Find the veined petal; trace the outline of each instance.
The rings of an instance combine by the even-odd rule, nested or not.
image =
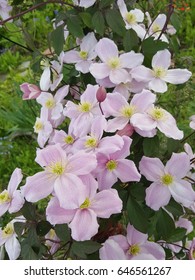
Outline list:
[[[55,177],[56,176],[50,176],[52,175],[45,171],[42,171],[32,176],[27,178],[26,183],[22,188],[22,192],[26,200],[32,202],[36,202],[46,197],[50,194],[52,193],[54,187]]]
[[[76,210],[70,209],[65,209],[61,207],[60,208],[59,200],[55,197],[53,197],[48,204],[47,208],[46,209],[46,217],[47,221],[49,221],[52,225],[68,223],[72,220],[75,214]]]
[[[139,169],[141,173],[141,174],[145,176],[147,180],[152,181],[158,181],[160,178],[164,173],[164,166],[160,160],[161,159],[155,158],[151,158],[143,156],[139,164]]]
[[[145,243],[148,237],[148,235],[140,232],[134,228],[131,224],[128,224],[127,229],[127,240],[129,244],[130,245],[139,244],[137,243],[141,244]]]
[[[127,259],[123,250],[117,242],[112,239],[107,239],[102,248],[100,248],[99,252],[101,261],[102,260],[125,260]]]
[[[108,120],[108,124],[106,130],[108,132],[115,132],[116,130],[120,130],[124,128],[125,126],[129,121],[129,119],[124,117],[118,117]]]
[[[101,172],[102,173],[97,174],[97,178],[99,186],[99,190],[101,190],[110,189],[117,181],[117,177],[114,173],[110,171],[105,170]]]
[[[111,70],[109,76],[111,82],[115,84],[126,83],[131,81],[131,77],[129,73],[128,74],[127,70],[123,69],[113,69],[115,70]]]
[[[16,190],[13,194],[13,195],[10,205],[9,209],[9,213],[14,213],[19,211],[22,207],[24,203],[24,198],[22,194],[19,190]]]
[[[118,50],[117,46],[112,40],[107,38],[102,38],[104,39],[100,39],[100,40],[97,44],[95,50],[98,55],[103,62],[107,62],[110,58],[117,57],[118,57]]]
[[[156,128],[157,124],[157,122],[151,118],[151,117],[146,114],[142,113],[138,113],[134,114],[131,118],[131,121],[130,121],[132,125],[136,128],[141,129],[139,130],[150,131]]]
[[[164,69],[168,69],[171,64],[171,54],[166,48],[165,50],[159,51],[153,56],[152,62],[152,66],[153,68],[158,67],[162,67]]]
[[[15,233],[12,237],[7,240],[5,244],[5,248],[8,254],[10,260],[16,260],[19,256],[21,251],[21,247],[19,241],[17,239]]]
[[[90,208],[96,213],[97,217],[104,218],[108,218],[113,214],[121,213],[122,207],[122,202],[118,195],[118,192],[114,189],[108,189],[110,190],[105,190],[98,192],[94,198],[94,200]]]
[[[72,221],[69,225],[69,226],[71,229],[71,235],[74,240],[79,241],[89,240],[98,232],[98,228],[99,226],[97,222],[97,217],[95,213],[95,212],[90,209],[78,209]],[[87,229],[86,227],[87,224]]]
[[[167,71],[167,75],[163,78],[163,80],[172,84],[180,84],[184,83],[189,80],[192,75],[192,73],[186,69],[172,69]]]
[[[103,63],[94,63],[90,65],[89,70],[92,75],[97,79],[103,79],[109,76],[110,72],[110,69],[107,64]]]
[[[76,175],[83,175],[88,174],[96,168],[97,164],[96,156],[93,154],[86,153],[82,151],[79,151],[72,156],[69,159],[67,168],[70,168],[70,173],[74,173]]]
[[[130,68],[131,69],[136,67],[142,64],[144,57],[141,53],[136,53],[133,51],[126,53],[120,55],[120,59],[122,66],[122,67],[126,68]]]
[[[157,260],[165,260],[165,252],[163,248],[158,244],[154,242],[152,242],[146,241],[141,247],[141,252],[143,253],[150,254]]]
[[[79,56],[79,52],[74,50],[72,50],[64,53],[63,62],[66,63],[77,63],[77,62],[82,60],[83,59]]]
[[[167,205],[168,204],[171,197],[171,195],[170,191],[168,187],[161,184],[162,183],[154,182],[146,189],[146,196],[145,201],[146,199],[146,205],[156,211],[160,209],[162,207]]]
[[[133,79],[134,78],[136,81],[141,82],[148,82],[152,80],[154,78],[152,70],[142,65],[137,67],[133,69],[132,69],[130,73],[131,73]]]
[[[119,179],[123,182],[139,181],[141,177],[141,175],[139,174],[137,169],[133,161],[125,159],[121,159],[116,163],[118,163],[117,165],[116,174]]]
[[[170,159],[167,163],[165,167],[165,172],[169,173],[180,179],[186,176],[186,175],[189,171],[191,169],[190,164],[190,160],[187,154],[183,152],[179,153],[173,153]]]
[[[10,179],[7,190],[8,190],[9,194],[11,194],[12,195],[14,191],[15,191],[22,180],[23,176],[22,174],[22,170],[18,168],[16,168],[13,172]]]
[[[140,93],[138,93],[134,95],[132,99],[130,104],[136,107],[137,111],[141,112],[145,112],[156,100],[156,95],[151,92],[152,91],[146,90],[145,89]]]
[[[163,93],[167,91],[167,85],[164,80],[162,80],[158,78],[153,78],[149,83],[149,88],[156,92],[158,92]]]

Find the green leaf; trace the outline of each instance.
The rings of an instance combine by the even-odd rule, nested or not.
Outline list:
[[[124,36],[126,31],[124,23],[122,18],[120,14],[117,10],[109,10],[108,12],[107,10],[106,16],[106,20],[109,26],[112,30],[114,32],[122,37],[123,36]]]
[[[183,207],[179,204],[173,199],[171,199],[168,205],[164,207],[169,211],[167,212],[169,212],[173,214],[175,216],[173,217],[178,217],[184,214],[184,212]]]
[[[42,221],[38,223],[36,229],[38,235],[40,236],[44,236],[49,232],[52,227],[50,223],[47,221]]]
[[[181,26],[181,18],[175,13],[174,12],[171,16],[170,20],[172,25],[174,26],[176,30],[179,30]]]
[[[133,29],[129,29],[131,30],[126,31],[125,35],[123,39],[123,44],[125,52],[129,52],[130,51],[136,47],[138,47],[139,43],[139,39],[136,33]]]
[[[102,36],[103,36],[105,28],[105,21],[103,15],[100,11],[98,11],[93,15],[92,20],[93,28],[94,28],[96,32]]]
[[[56,28],[56,29],[51,32],[51,43],[57,55],[59,55],[63,49],[64,43],[64,25],[61,25]]]
[[[91,14],[86,12],[83,12],[78,15],[81,17],[81,18],[83,22],[87,27],[92,28],[93,28],[92,21],[92,15]]]
[[[148,218],[147,218],[143,209],[141,206],[133,197],[129,196],[127,203],[127,211],[129,222],[139,231],[144,232],[142,233],[147,233],[148,225]]]
[[[144,138],[143,143],[143,147],[144,155],[149,157],[158,156],[159,152],[160,144],[158,136],[156,135],[155,137],[151,138]]]
[[[67,21],[67,27],[70,33],[74,36],[80,38],[84,37],[84,35],[83,30],[81,26],[81,22],[80,18],[76,15],[70,15],[70,16]]]
[[[25,201],[25,203],[21,210],[24,217],[28,220],[36,220],[36,214],[35,209],[36,211],[35,205],[34,205],[31,203],[27,201]]]
[[[80,242],[74,241],[71,248],[73,253],[77,256],[85,259],[87,254],[91,254],[97,251],[101,248],[101,244],[97,243],[99,242],[91,241],[92,240],[88,241],[82,241]]]
[[[158,213],[158,220],[156,226],[157,233],[159,234],[159,239],[162,239],[166,241],[167,239],[170,235],[170,233],[174,231],[175,229],[175,224],[173,220],[170,216],[165,210],[161,209],[160,209]]]
[[[70,233],[70,229],[69,229],[67,224],[61,224],[63,225],[59,224],[61,225],[56,225],[55,228],[56,235],[58,236],[61,241],[68,242],[70,239],[71,238]]]
[[[180,227],[176,228],[172,234],[168,237],[166,241],[172,243],[180,241],[185,237],[186,233],[187,230],[185,228],[181,228]]]
[[[21,256],[23,260],[38,260],[38,256],[33,249],[28,243],[25,239],[21,244]]]
[[[40,241],[37,234],[36,229],[37,228],[33,225],[29,228],[27,238],[29,246],[30,245],[36,247],[40,247]]]
[[[19,238],[20,238],[24,229],[26,225],[26,223],[20,222],[15,222],[14,225],[14,229],[18,237]]]
[[[104,8],[114,3],[114,0],[101,0],[100,5],[99,4],[100,9]]]
[[[173,152],[178,152],[179,148],[180,148],[181,144],[179,140],[176,140],[171,138],[167,138],[167,151],[171,156]]]
[[[129,186],[129,190],[132,196],[138,201],[144,201],[145,199],[145,189],[142,183],[134,183]]]

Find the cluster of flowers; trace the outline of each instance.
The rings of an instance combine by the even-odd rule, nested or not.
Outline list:
[[[119,51],[114,41],[105,37],[97,41],[94,33],[90,32],[81,40],[77,40],[77,46],[74,50],[63,52],[59,55],[58,60],[53,60],[48,64],[44,63],[44,70],[40,79],[40,87],[27,83],[21,85],[24,100],[35,99],[41,106],[41,112],[34,125],[34,130],[38,135],[37,141],[39,146],[35,160],[44,170],[27,178],[24,186],[16,190],[22,180],[22,174],[20,169],[16,168],[12,175],[7,189],[0,194],[0,217],[6,212],[15,213],[19,211],[26,200],[30,202],[37,202],[46,197],[50,199],[46,209],[46,219],[53,225],[66,223],[71,230],[71,235],[74,240],[79,241],[89,240],[98,233],[99,226],[98,222],[99,218],[108,219],[111,215],[121,213],[123,204],[114,185],[118,181],[124,183],[140,181],[142,175],[152,183],[146,190],[145,204],[156,211],[168,204],[171,197],[183,206],[195,211],[195,192],[186,177],[193,176],[190,171],[195,168],[194,164],[191,160],[195,157],[190,146],[185,144],[185,152],[174,153],[165,165],[157,158],[142,157],[138,169],[133,161],[129,159],[132,141],[131,137],[135,132],[144,137],[154,137],[158,130],[168,137],[179,140],[183,138],[183,132],[179,129],[173,116],[166,110],[156,105],[157,101],[156,93],[164,93],[167,89],[167,83],[176,84],[184,83],[191,77],[191,73],[186,69],[169,69],[171,62],[171,54],[167,49],[157,52],[152,59],[152,69],[147,68],[142,64],[144,60],[143,54],[132,51],[127,53]],[[148,235],[137,231],[132,225],[128,224],[126,237],[120,234],[109,237],[100,250],[100,259],[165,259],[165,252],[163,248],[163,241],[153,242],[148,240]],[[154,36],[157,40],[166,21],[166,16],[161,14],[150,24],[150,28],[146,30],[143,24],[144,16],[143,12],[137,9],[128,11],[123,0],[118,0],[118,7],[125,23],[126,29],[132,28],[141,40],[149,36]],[[89,73],[95,78],[97,85],[88,84],[82,94],[75,94],[80,85],[73,90],[68,84],[61,87],[63,64],[75,64],[76,70],[84,74]],[[0,246],[4,245],[10,259],[17,259],[20,254],[20,247],[13,225],[17,218],[7,225],[4,229],[0,229]],[[176,227],[185,227],[188,233],[193,230],[192,223],[182,217],[176,223]],[[75,4],[86,8],[93,5],[96,1],[74,1]],[[190,259],[194,258],[195,240],[189,241],[190,253]],[[68,123],[68,128],[66,132],[57,128],[63,123]],[[190,127],[195,130],[195,116],[191,117]],[[180,242],[170,248],[173,252],[177,252]],[[71,94],[75,102],[66,100],[67,95]],[[167,41],[167,37],[163,35],[160,39]],[[151,22],[149,14],[147,14],[149,22]],[[58,248],[51,247],[54,252]],[[106,88],[112,91],[107,93]],[[53,239],[57,238],[54,232]]]

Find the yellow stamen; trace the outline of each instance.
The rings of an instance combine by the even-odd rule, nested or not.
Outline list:
[[[173,183],[173,176],[167,173],[168,174],[166,174],[161,177],[161,181],[163,184],[164,185],[168,186]]]
[[[41,120],[38,119],[35,123],[34,128],[35,133],[39,133],[43,128],[44,126]]]
[[[13,224],[12,223],[8,223],[5,228],[4,228],[2,232],[2,236],[3,238],[7,238],[7,237],[12,235],[14,232]]]
[[[91,203],[90,202],[89,198],[87,197],[84,202],[80,205],[80,209],[84,209],[89,207]]]
[[[5,190],[1,193],[0,194],[0,205],[11,201],[11,199],[7,190]]]
[[[91,137],[85,141],[84,146],[87,148],[95,148],[97,145],[97,139],[92,137]]]
[[[117,168],[117,162],[114,160],[109,160],[106,164],[106,168],[110,171],[112,171]]]
[[[79,110],[82,112],[89,112],[91,110],[92,106],[92,104],[88,102],[84,102],[81,104],[79,104]]]
[[[64,138],[64,142],[67,144],[73,144],[74,142],[74,138],[70,135],[69,135]]]
[[[154,77],[159,78],[164,78],[166,76],[167,72],[167,70],[161,67],[154,67],[153,71]]]
[[[136,22],[136,17],[133,13],[129,12],[125,15],[125,20],[126,20],[128,24],[135,24]]]
[[[86,51],[81,51],[80,50],[79,55],[83,60],[86,60],[88,56],[88,52]]]
[[[48,171],[54,174],[58,175],[62,175],[64,173],[65,169],[65,165],[62,164],[62,162],[57,162],[53,163],[47,167]]]
[[[55,105],[56,104],[54,99],[51,98],[47,100],[45,104],[45,106],[49,109],[53,108]]]
[[[161,28],[158,24],[154,23],[153,22],[152,29],[153,33],[155,33],[161,31]]]
[[[110,58],[107,63],[108,65],[111,69],[115,69],[120,68],[121,62],[120,64],[120,59],[117,57],[112,57],[114,58]]]
[[[133,244],[135,245],[130,246],[129,251],[128,249],[129,254],[135,256],[139,254],[140,252],[140,248],[138,244]]]
[[[124,106],[121,110],[122,117],[123,116],[127,118],[129,118],[135,113],[136,109],[135,106],[130,105],[128,106]]]

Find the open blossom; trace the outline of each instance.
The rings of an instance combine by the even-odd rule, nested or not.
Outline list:
[[[190,118],[190,127],[195,130],[195,115],[192,115]]]
[[[24,203],[24,199],[20,191],[21,190],[17,190],[18,185],[21,183],[23,176],[21,170],[22,169],[16,168],[12,174],[9,182],[7,190],[4,190],[4,191],[0,193],[0,217],[7,211],[9,211],[9,213],[14,213],[19,211],[22,207]]]
[[[38,134],[37,141],[40,147],[43,148],[45,144],[49,138],[53,130],[52,124],[51,123],[48,119],[48,111],[47,109],[42,107],[41,109],[41,113],[40,118],[38,117],[37,116],[35,124],[33,128],[34,128],[34,132]]]
[[[80,103],[78,104],[73,103],[72,101],[68,101],[63,112],[65,116],[69,117],[71,120],[71,124],[73,128],[73,132],[77,135],[83,136],[90,132],[91,126],[93,121],[95,117],[100,115],[102,114],[99,107],[99,103],[97,100],[96,94],[99,87],[96,85],[94,86],[89,84],[86,89],[83,93],[80,98]]]
[[[96,1],[97,0],[73,0],[73,2],[74,4],[79,6],[82,7],[87,8],[93,5]]]
[[[190,169],[190,161],[188,155],[182,152],[177,154],[173,153],[170,160],[166,163],[165,167],[159,158],[151,158],[143,156],[141,160],[139,165],[140,173],[144,175],[146,179],[153,182],[146,190],[146,204],[154,210],[159,210],[159,208],[164,206],[168,204],[171,196],[179,203],[186,207],[190,207],[195,201],[195,193],[190,183],[184,179],[187,173]]]
[[[128,11],[125,3],[124,0],[118,0],[117,3],[121,14],[126,25],[125,24],[126,29],[133,29],[141,39],[143,39],[145,35],[146,32],[144,28],[138,23],[142,23],[144,19],[144,14],[141,10],[137,9],[132,10]]]
[[[141,176],[138,172],[136,167],[133,161],[126,159],[127,155],[128,157],[130,153],[130,146],[132,142],[132,141],[129,137],[125,136],[122,137],[124,142],[123,146],[120,150],[113,153],[110,152],[100,153],[97,154],[97,159],[98,163],[97,168],[94,172],[94,173],[97,178],[99,184],[99,188],[100,190],[104,189],[108,189],[112,187],[118,180],[119,179],[123,182],[139,181]]]
[[[127,70],[135,67],[142,64],[144,58],[142,54],[138,53],[136,53],[133,51],[119,55],[119,52],[117,46],[112,40],[107,38],[103,38],[98,42],[95,48],[97,54],[103,63],[93,63],[90,67],[90,71],[93,76],[97,79],[103,79],[108,77],[113,84],[128,83],[126,82],[131,81],[131,77],[128,71]]]
[[[93,61],[95,59],[97,55],[95,51],[95,47],[97,43],[97,41],[95,37],[93,32],[89,32],[82,40],[80,46],[80,50],[78,51],[74,50],[68,51],[64,53],[64,57],[63,59],[64,63],[76,63],[75,66],[76,70],[77,70],[83,73],[87,73],[89,72],[89,68],[92,63],[92,59]]]
[[[23,192],[26,200],[32,202],[36,202],[46,197],[50,194],[54,192],[59,200],[61,206],[68,207],[70,199],[72,199],[72,188],[78,188],[78,190],[81,190],[83,184],[79,176],[81,175],[90,174],[90,172],[94,170],[97,164],[95,155],[93,154],[84,153],[84,151],[80,151],[68,157],[66,153],[59,144],[51,145],[41,150],[37,150],[37,156],[35,160],[44,170],[44,171],[39,172],[32,176],[27,178],[26,184],[23,187]]]
[[[171,63],[171,54],[166,48],[165,50],[159,51],[153,56],[152,61],[152,69],[150,69],[142,65],[132,69],[131,73],[132,77],[138,81],[139,82],[149,82],[148,87],[154,91],[157,92],[163,93],[167,91],[167,85],[166,83],[176,84],[180,84],[184,83],[191,77],[192,73],[186,69],[167,69],[170,67]]]
[[[41,91],[39,87],[35,85],[27,83],[24,83],[20,85],[20,88],[23,93],[22,99],[24,100],[35,99],[41,94]]]
[[[69,91],[69,86],[63,86],[62,88],[58,89],[58,90],[54,96],[51,93],[47,92],[42,92],[42,94],[37,98],[37,102],[43,106],[44,108],[48,109],[48,110],[51,115],[51,119],[56,120],[60,118],[63,111],[63,106],[62,102],[65,96],[67,96],[67,95]]]
[[[79,189],[74,186],[70,191],[72,192],[72,196],[69,201],[70,206],[68,209],[65,207],[61,208],[59,202],[56,197],[52,198],[47,207],[46,212],[47,220],[52,224],[58,224],[69,223],[69,227],[71,228],[71,234],[73,239],[78,241],[82,241],[91,239],[98,231],[99,226],[96,218],[109,218],[112,214],[116,214],[121,212],[122,208],[122,202],[118,195],[117,190],[104,190],[97,193],[98,186],[97,183],[93,177],[88,175],[81,176],[83,184],[81,187],[82,192],[77,190]]]
[[[140,232],[135,229],[132,225],[128,224],[127,229],[127,236],[119,235],[112,236],[107,239],[103,246],[100,250],[100,259],[103,260],[122,260],[120,259],[127,260],[165,260],[165,253],[162,247],[158,243],[148,241],[148,235]]]

